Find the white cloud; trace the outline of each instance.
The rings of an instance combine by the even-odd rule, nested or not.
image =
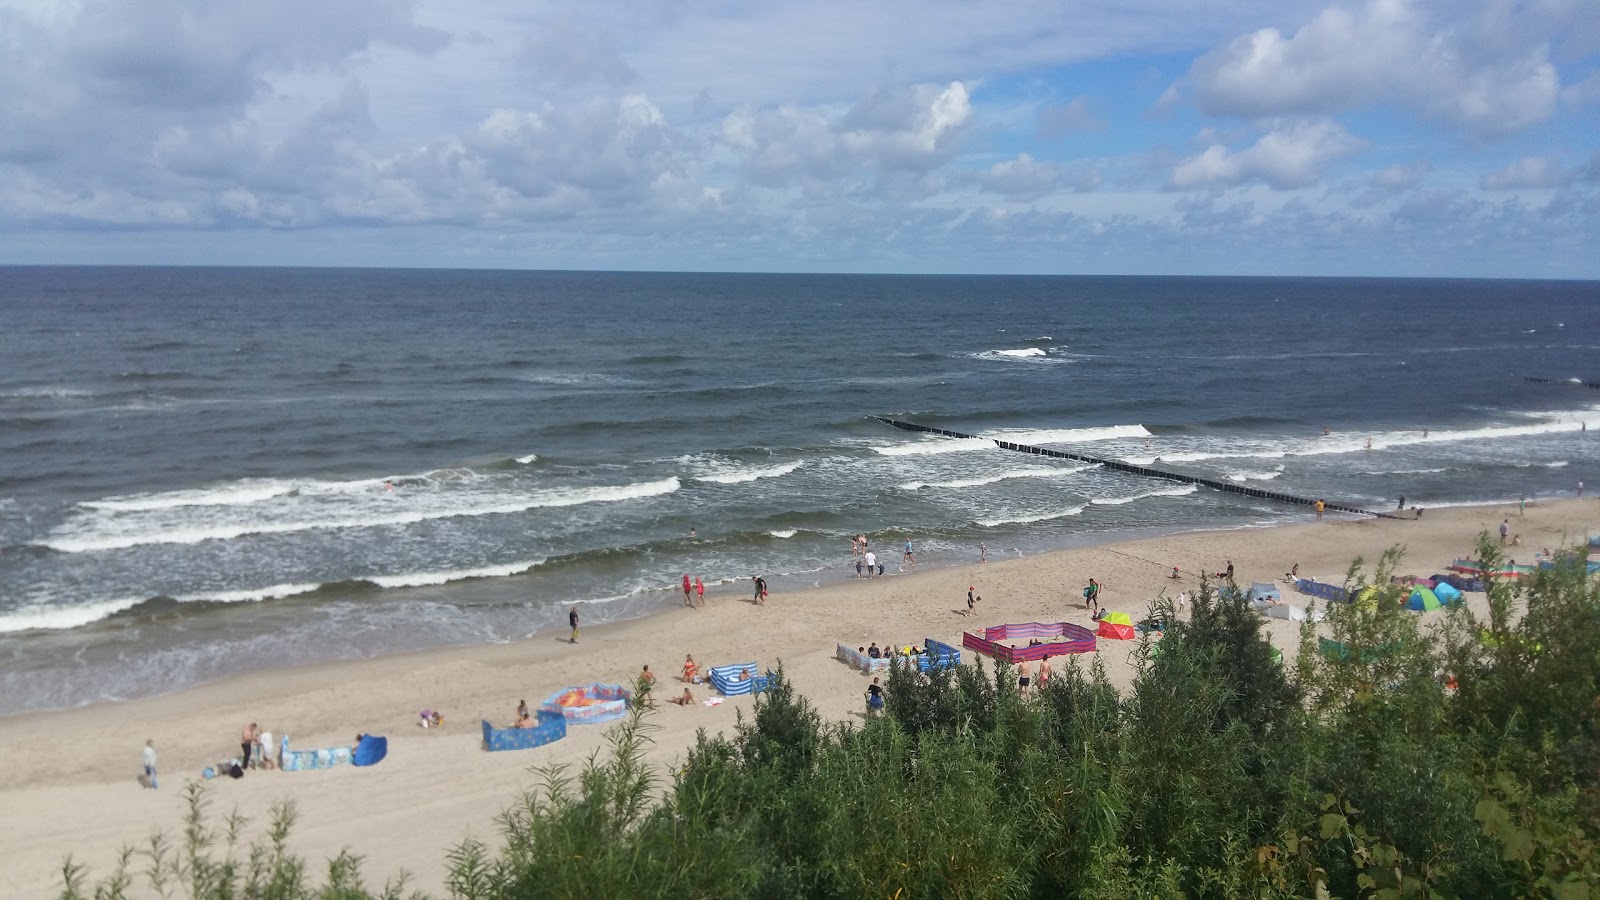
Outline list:
[[[1372,187],[1390,190],[1404,190],[1416,185],[1433,169],[1430,164],[1423,162],[1413,165],[1394,164],[1374,172],[1370,177],[1369,182]]]
[[[1551,117],[1561,85],[1544,36],[1518,34],[1506,29],[1493,36],[1499,46],[1488,46],[1496,21],[1492,6],[1478,22],[1437,21],[1411,0],[1370,0],[1357,11],[1331,5],[1291,36],[1269,27],[1237,38],[1195,61],[1188,78],[1197,104],[1206,113],[1252,117],[1334,113],[1392,101],[1473,133],[1489,135],[1511,133]]]
[[[979,180],[983,188],[994,193],[1005,195],[1038,197],[1048,193],[1055,188],[1061,176],[1058,168],[1052,164],[1039,162],[1026,153],[1021,153],[1014,159],[1002,161],[991,166]]]
[[[1486,190],[1544,189],[1558,186],[1571,180],[1571,174],[1565,171],[1554,161],[1546,157],[1523,157],[1503,168],[1484,177],[1479,184]]]
[[[1169,182],[1171,187],[1181,190],[1259,181],[1275,189],[1284,190],[1306,187],[1317,182],[1327,164],[1357,152],[1366,146],[1365,142],[1351,136],[1341,126],[1327,119],[1279,123],[1248,148],[1234,152],[1221,144],[1213,144],[1198,155],[1181,161],[1173,168]]]

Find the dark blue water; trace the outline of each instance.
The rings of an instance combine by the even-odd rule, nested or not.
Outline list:
[[[1574,383],[1532,384],[1523,376],[1600,379],[1600,286],[1595,283],[1277,279],[906,277],[0,267],[0,712],[162,692],[237,670],[445,644],[513,640],[559,622],[561,601],[589,600],[591,620],[639,615],[673,604],[682,572],[699,573],[714,590],[759,572],[784,591],[840,577],[857,531],[887,549],[913,538],[926,564],[972,561],[981,542],[995,555],[1079,544],[1133,531],[1276,523],[1304,515],[1300,509],[886,429],[871,414],[1166,467],[1360,506],[1391,508],[1398,493],[1426,506],[1563,493],[1598,474],[1586,419],[1600,429],[1600,393]]]

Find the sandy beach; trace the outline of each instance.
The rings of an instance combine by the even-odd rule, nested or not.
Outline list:
[[[441,894],[446,849],[470,835],[496,844],[495,816],[536,780],[528,769],[554,762],[579,763],[604,743],[605,726],[574,726],[565,740],[534,750],[488,753],[480,749],[480,718],[508,725],[519,699],[534,705],[566,685],[630,680],[646,663],[660,676],[660,694],[678,693],[677,674],[687,652],[704,665],[756,660],[765,668],[781,662],[794,683],[829,718],[858,720],[867,679],[834,659],[835,644],[917,643],[929,637],[959,645],[962,631],[1012,621],[1091,621],[1079,592],[1091,575],[1102,581],[1106,608],[1142,615],[1153,597],[1196,587],[1195,572],[1221,570],[1232,560],[1238,582],[1278,580],[1297,562],[1300,575],[1338,583],[1355,556],[1374,562],[1388,546],[1405,546],[1403,573],[1430,575],[1471,550],[1479,530],[1495,531],[1505,517],[1522,543],[1507,552],[1521,563],[1600,529],[1600,503],[1570,500],[1530,504],[1522,517],[1515,505],[1429,509],[1423,519],[1332,519],[1272,528],[1185,533],[1023,557],[1001,558],[993,549],[986,563],[939,559],[922,571],[789,593],[776,590],[765,607],[754,606],[743,588],[708,596],[706,606],[584,631],[581,643],[568,645],[565,631],[546,631],[516,644],[460,648],[251,674],[160,697],[0,719],[0,764],[7,775],[0,790],[0,861],[11,896],[49,896],[68,853],[105,875],[121,844],[144,845],[152,831],[179,829],[183,785],[213,761],[237,754],[239,730],[252,720],[301,749],[349,743],[358,731],[389,736],[390,756],[378,766],[309,772],[258,772],[210,783],[214,811],[236,809],[253,822],[246,836],[257,837],[273,803],[293,800],[301,814],[291,844],[317,865],[346,846],[364,857],[367,882],[378,885],[404,868],[418,889]],[[700,730],[730,729],[748,696],[716,707],[660,705],[653,756],[664,774]],[[1119,686],[1131,681],[1131,643],[1102,641],[1099,653]],[[160,755],[161,790],[146,790],[137,783],[145,739],[153,739]],[[1296,650],[1297,625],[1270,618],[1266,630],[1288,655]],[[427,731],[415,725],[419,709],[443,710],[446,727]],[[963,616],[969,584],[983,598],[973,619]],[[1285,598],[1303,607],[1310,599],[1289,591]],[[1173,565],[1190,574],[1179,582],[1169,578]]]

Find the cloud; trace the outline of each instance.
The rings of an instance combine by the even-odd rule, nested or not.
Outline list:
[[[1481,136],[1508,134],[1550,118],[1561,86],[1556,68],[1549,60],[1548,40],[1503,28],[1498,33],[1492,5],[1476,22],[1434,22],[1410,0],[1370,0],[1357,11],[1331,5],[1291,36],[1267,27],[1237,38],[1197,59],[1187,77],[1198,107],[1208,114],[1250,117],[1329,114],[1393,102]]]
[[[783,186],[798,179],[831,177],[865,168],[881,173],[925,173],[953,158],[972,111],[966,86],[958,80],[943,87],[927,84],[875,91],[840,115],[786,105],[772,110],[740,110],[724,118],[720,139],[737,154],[745,178],[765,186]]]
[[[1234,151],[1221,144],[1213,144],[1196,156],[1180,161],[1171,172],[1168,186],[1179,190],[1240,184],[1257,180],[1279,191],[1300,188],[1317,183],[1326,164],[1355,153],[1364,148],[1366,143],[1348,134],[1341,126],[1327,119],[1279,123],[1246,149]]]
[[[1403,190],[1416,186],[1431,170],[1431,165],[1425,162],[1409,166],[1398,164],[1391,165],[1372,173],[1368,181],[1372,187],[1390,190]]]
[[[1485,190],[1545,189],[1558,186],[1569,181],[1572,177],[1548,157],[1523,157],[1500,170],[1485,176],[1481,179],[1480,186]]]
[[[1079,96],[1065,103],[1041,105],[1037,113],[1037,133],[1042,137],[1056,137],[1075,132],[1104,132],[1108,124],[1093,112],[1086,97]]]
[[[1061,177],[1059,169],[1052,164],[1039,162],[1026,153],[1021,153],[1015,159],[999,162],[990,167],[979,180],[985,190],[1002,195],[1036,197],[1049,193],[1055,188]]]

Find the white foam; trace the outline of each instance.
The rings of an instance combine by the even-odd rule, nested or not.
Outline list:
[[[535,454],[528,454],[528,455],[516,457],[515,461],[520,464],[526,465],[535,462],[539,457]]]
[[[1060,443],[1069,444],[1128,438],[1142,438],[1151,437],[1151,433],[1141,424],[1130,424],[1080,428],[1003,430],[991,431],[981,433],[983,437],[1025,445],[1055,444]]]
[[[647,498],[677,491],[681,485],[677,477],[622,485],[531,492],[516,501],[450,505],[383,514],[332,517],[317,520],[271,521],[260,520],[214,525],[193,524],[147,530],[112,530],[108,533],[86,532],[68,527],[57,529],[54,537],[38,543],[51,549],[68,553],[121,549],[150,544],[192,544],[210,540],[228,540],[248,535],[293,533],[304,531],[403,525],[438,519],[519,513],[536,508],[552,508]]]
[[[794,529],[788,529],[786,530],[777,530],[769,531],[768,534],[776,538],[785,539],[794,537],[799,532]]]
[[[47,386],[43,387],[21,388],[0,391],[0,398],[9,399],[70,399],[91,397],[95,394],[89,391],[64,387]]]
[[[720,484],[733,484],[750,482],[763,478],[777,478],[795,471],[805,465],[802,460],[765,467],[737,468],[725,471],[714,471],[693,476],[695,480]]]
[[[1157,489],[1120,498],[1097,498],[1090,501],[1092,505],[1109,506],[1122,505],[1153,497],[1172,497],[1192,494],[1200,490],[1196,484],[1183,484],[1170,487]]]
[[[1283,469],[1281,467],[1270,471],[1231,471],[1227,475],[1228,480],[1238,483],[1276,479],[1283,474]]]
[[[1040,348],[1023,348],[1019,349],[1006,349],[991,351],[990,352],[997,356],[1017,358],[1044,357],[1047,355],[1046,351]]]
[[[510,563],[503,565],[467,569],[412,573],[388,576],[370,576],[362,579],[386,588],[398,588],[440,585],[470,579],[504,577],[525,573],[544,563],[544,559]]]
[[[885,446],[876,446],[872,448],[877,453],[888,456],[901,456],[939,454],[990,449],[996,449],[993,441],[981,438],[954,439],[941,437],[936,439],[909,442]]]
[[[203,592],[174,596],[174,600],[187,603],[198,602],[230,603],[255,602],[272,599],[278,599],[312,592],[323,586],[319,583],[300,583],[296,584],[280,584],[262,588],[214,592]]]
[[[1069,468],[1031,468],[1007,470],[992,475],[938,482],[911,481],[898,485],[901,490],[916,491],[925,488],[957,489],[982,486],[1012,479],[1034,477],[1063,477],[1097,468],[1094,464]]]
[[[31,630],[61,630],[75,628],[90,624],[131,608],[143,602],[145,598],[127,597],[93,603],[71,606],[36,606],[20,609],[0,616],[0,633],[12,633]]]
[[[982,527],[991,528],[1011,524],[1026,524],[1079,515],[1085,510],[1085,506],[1079,505],[1064,510],[1033,515],[1008,518],[998,518],[977,520],[976,524]]]
[[[293,482],[272,479],[249,479],[210,488],[190,489],[150,494],[122,496],[78,503],[80,507],[113,512],[134,512],[162,510],[188,506],[221,506],[246,505],[285,495],[297,489]]]

